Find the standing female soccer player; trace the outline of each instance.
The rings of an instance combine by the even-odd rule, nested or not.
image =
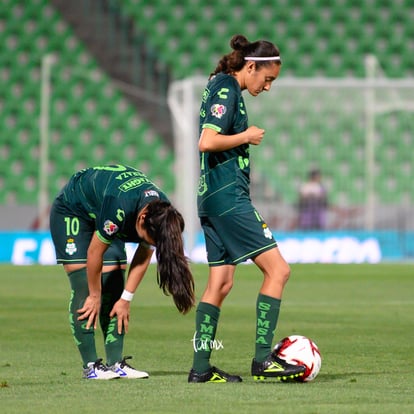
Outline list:
[[[56,252],[57,262],[62,264],[69,278],[72,291],[69,308],[71,329],[83,361],[84,378],[93,379],[134,378],[148,378],[148,373],[132,368],[126,361],[129,357],[122,358],[124,335],[128,330],[130,311],[130,302],[149,265],[155,246],[157,259],[158,283],[164,293],[171,294],[178,310],[184,314],[194,306],[194,282],[184,253],[182,235],[184,224],[182,216],[171,204],[165,194],[140,171],[123,165],[113,165],[83,169],[73,176],[52,204],[50,219],[50,229]],[[99,319],[104,336],[106,365],[97,356],[94,334]],[[126,257],[124,242],[134,242],[139,244],[130,264],[127,281],[124,290],[124,274],[126,266]]]
[[[214,340],[222,304],[232,287],[236,265],[248,259],[252,260],[263,273],[263,281],[257,299],[256,310],[257,320],[254,357],[250,371],[256,381],[272,377],[290,380],[303,374],[305,367],[288,364],[272,353],[272,343],[277,322],[283,289],[289,277],[290,269],[280,252],[270,230],[252,204],[249,193],[250,175],[249,145],[260,145],[266,131],[256,126],[249,126],[242,91],[247,90],[253,97],[270,90],[273,81],[278,77],[281,65],[279,50],[272,43],[264,41],[249,42],[243,35],[234,35],[230,43],[233,51],[221,58],[203,93],[200,114],[200,132],[199,145],[201,170],[198,192],[198,211],[205,238],[209,267],[209,280],[196,312],[196,331],[194,337],[194,354],[193,365],[188,378],[188,382],[239,382],[243,380],[238,376],[229,374],[210,365],[211,347]]]

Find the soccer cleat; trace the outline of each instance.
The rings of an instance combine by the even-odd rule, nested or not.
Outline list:
[[[302,365],[296,365],[290,364],[276,356],[273,352],[262,362],[258,362],[254,359],[253,359],[251,368],[251,372],[255,381],[259,381],[269,379],[271,378],[276,379],[283,381],[293,380],[297,379],[302,376],[303,376],[306,368]]]
[[[130,356],[126,356],[119,362],[117,362],[113,365],[109,367],[114,373],[118,374],[120,378],[131,379],[139,379],[148,378],[149,376],[150,375],[146,372],[137,370],[127,363],[126,360],[131,359],[133,358]]]
[[[238,382],[242,382],[242,377],[235,375],[231,375],[215,367],[211,367],[206,373],[199,374],[191,368],[188,378],[188,383],[201,383],[210,382],[217,383]]]
[[[89,362],[83,372],[83,378],[87,379],[104,380],[109,380],[121,378],[118,374],[109,369],[107,366],[102,363],[102,359],[99,359],[94,362]]]

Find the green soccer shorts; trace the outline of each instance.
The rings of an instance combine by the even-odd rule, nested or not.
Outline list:
[[[209,266],[217,266],[227,264],[231,264],[235,265],[241,263],[277,246],[277,244],[270,230],[259,213],[254,210],[250,212],[241,214],[209,217],[200,217],[201,225],[204,233],[207,253],[207,257]]]
[[[77,216],[69,209],[65,205],[60,199],[56,199],[52,206],[50,216],[50,230],[55,249],[57,262],[59,264],[86,264],[87,260],[87,251],[93,235],[96,230],[94,220]],[[125,242],[115,238],[103,256],[103,265],[112,265],[127,264],[127,259],[125,247]]]

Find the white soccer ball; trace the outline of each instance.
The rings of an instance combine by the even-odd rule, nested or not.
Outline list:
[[[322,361],[320,352],[316,344],[310,339],[301,335],[292,335],[284,338],[275,345],[274,350],[278,357],[291,364],[298,365],[305,365],[306,370],[303,376],[298,377],[297,381],[306,382],[313,381],[320,371]]]

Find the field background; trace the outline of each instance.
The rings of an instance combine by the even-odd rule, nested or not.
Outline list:
[[[164,296],[157,288],[155,270],[152,266],[133,300],[130,330],[126,340],[125,354],[134,356],[132,365],[149,372],[149,380],[125,381],[82,381],[80,359],[70,334],[67,312],[70,286],[60,266],[0,266],[0,404],[2,413],[130,413],[267,413],[272,412],[295,413],[414,413],[414,268],[412,264],[352,265],[292,265],[292,276],[286,289],[275,340],[291,334],[301,334],[311,337],[318,345],[322,354],[322,369],[315,381],[306,384],[255,383],[249,373],[253,349],[255,315],[254,306],[261,278],[257,269],[252,265],[238,266],[235,285],[223,308],[217,336],[225,348],[214,353],[212,362],[221,368],[242,375],[245,382],[238,384],[187,384],[187,377],[192,361],[191,339],[194,331],[194,311],[183,317],[175,309],[170,298]],[[199,298],[207,278],[207,266],[193,265]],[[97,340],[99,353],[103,350],[100,331]]]

